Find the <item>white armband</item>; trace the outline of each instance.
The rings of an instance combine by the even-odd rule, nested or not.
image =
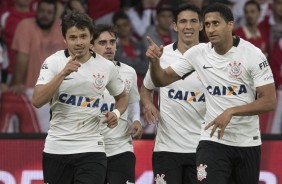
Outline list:
[[[116,118],[119,119],[121,114],[120,115],[120,111],[117,109],[115,109],[111,112],[116,113],[114,114],[118,117]]]

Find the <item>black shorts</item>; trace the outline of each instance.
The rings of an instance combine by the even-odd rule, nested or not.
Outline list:
[[[258,184],[259,180],[260,165],[260,161],[261,151],[260,146],[248,147],[240,147],[230,146],[210,141],[200,141],[200,142],[197,148],[196,163],[197,161],[197,175],[199,184],[244,184]]]
[[[136,158],[133,152],[125,152],[113,156],[107,157],[107,168],[106,183],[113,184],[126,184],[127,182],[134,183],[135,183],[135,168]]]
[[[106,158],[106,154],[102,152],[95,152],[72,154],[66,154],[62,155],[58,154],[51,154],[43,152],[43,171],[44,183],[53,184],[74,184],[78,183],[89,184],[93,184],[93,181],[95,181],[95,184],[104,184],[106,173],[106,166],[107,162]]]
[[[163,182],[166,181],[166,184],[195,184],[196,182],[196,154],[194,153],[183,153],[163,152],[153,152],[153,167],[154,177],[155,183],[159,183],[157,181],[161,182],[163,179]]]

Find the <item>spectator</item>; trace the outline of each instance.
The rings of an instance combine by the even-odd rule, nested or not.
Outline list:
[[[121,5],[120,2],[120,0],[88,0],[87,3],[88,10],[87,11],[88,15],[94,20],[96,24],[111,24],[112,22],[112,17],[114,13],[115,12],[119,10]]]
[[[24,94],[27,95],[28,99],[31,99],[32,92],[42,64],[47,57],[51,54],[58,50],[65,48],[65,44],[61,36],[60,27],[60,20],[56,19],[56,2],[51,0],[40,0],[38,6],[35,18],[26,19],[19,23],[16,30],[12,45],[12,49],[16,50],[16,65],[15,70],[13,74],[13,78],[12,82],[11,91],[18,95]],[[42,131],[47,131],[48,128],[49,116],[48,110],[50,106],[46,105],[42,108],[37,110],[38,114],[38,118],[40,121]]]
[[[269,62],[272,69],[275,81],[276,86],[278,89],[282,89],[282,38],[280,38],[275,44],[273,48],[273,50],[270,56],[270,62]]]
[[[135,2],[134,6],[128,9],[127,13],[129,18],[132,25],[134,35],[139,39],[141,40],[146,32],[146,30],[152,23],[153,14],[153,10],[152,9],[148,7],[144,7],[144,6],[143,2],[147,0],[136,0],[138,1],[133,1]]]
[[[282,37],[282,0],[273,0],[272,13],[272,14],[264,19],[264,21],[259,24],[259,29],[263,31],[263,34],[269,37],[270,51],[271,52],[274,43],[281,37]]]
[[[177,41],[177,34],[173,29],[172,31],[173,15],[173,9],[171,5],[167,4],[161,4],[157,7],[156,12],[156,24],[154,25],[149,26],[146,32],[146,36],[150,36],[154,41],[157,45],[167,45],[173,42]],[[143,42],[147,49],[148,43],[145,36],[143,40]]]
[[[118,61],[121,61],[126,64],[133,67],[135,70],[137,74],[138,78],[138,87],[140,87],[143,81],[143,78],[148,68],[149,63],[146,57],[145,56],[145,48],[143,44],[136,39],[133,35],[132,30],[132,26],[128,17],[127,14],[122,11],[121,11],[114,13],[113,19],[113,23],[117,29],[118,36],[117,45],[117,49],[115,57]]]
[[[259,29],[258,26],[258,21],[260,14],[260,7],[259,3],[254,0],[249,0],[251,1],[247,1],[244,7],[245,21],[245,25],[244,25],[236,30],[236,35],[237,35],[253,44],[257,47],[260,48],[265,55],[268,56],[269,46],[269,40],[267,36],[266,38]]]
[[[3,14],[1,18],[1,26],[3,29],[3,39],[8,51],[8,58],[9,64],[8,68],[4,68],[4,73],[9,76],[4,76],[4,80],[5,82],[10,84],[11,80],[11,77],[15,67],[16,55],[15,51],[12,50],[12,42],[15,32],[17,26],[20,21],[26,18],[34,17],[34,12],[31,7],[32,0],[14,0],[14,4],[12,8],[8,11]]]

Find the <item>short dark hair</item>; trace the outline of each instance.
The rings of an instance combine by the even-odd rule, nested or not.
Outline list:
[[[204,16],[208,13],[214,12],[218,12],[223,19],[227,22],[234,21],[234,17],[232,12],[230,8],[224,4],[220,3],[213,3],[209,5],[205,8],[205,9],[203,13],[203,17]]]
[[[157,5],[156,10],[156,15],[158,15],[162,12],[165,11],[169,11],[173,13],[174,13],[174,10],[171,4],[165,3],[161,3]]]
[[[129,21],[130,21],[130,20],[127,14],[123,11],[118,11],[114,13],[112,20],[113,24],[116,24],[117,21],[121,19],[123,19]]]
[[[187,3],[184,3],[180,4],[174,12],[174,20],[177,24],[178,15],[183,11],[192,11],[198,14],[198,17],[201,22],[202,19],[201,12],[199,8],[196,5]]]
[[[104,32],[108,32],[116,38],[117,38],[117,33],[115,29],[112,25],[106,24],[97,24],[96,26],[95,24],[93,35],[93,39],[91,41],[92,44],[94,44],[94,41]]]
[[[74,26],[81,30],[88,29],[90,33],[90,35],[93,35],[93,21],[86,13],[82,13],[76,10],[70,10],[65,13],[62,18],[62,22],[61,24],[63,37],[66,38],[66,34],[67,30]]]
[[[259,12],[261,11],[261,9],[260,5],[257,1],[253,0],[250,0],[246,2],[244,6],[244,11],[246,7],[246,6],[251,5],[251,4],[256,6]]]
[[[54,6],[54,10],[56,14],[57,8],[57,4],[56,0],[39,0],[37,6],[37,10],[39,6],[40,7],[42,3],[53,4]]]

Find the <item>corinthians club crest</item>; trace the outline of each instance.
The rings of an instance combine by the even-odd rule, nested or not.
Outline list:
[[[94,84],[95,88],[99,90],[103,88],[104,86],[104,76],[105,75],[101,74],[98,73],[97,75],[93,75],[94,79],[95,79]]]
[[[241,62],[239,62],[233,61],[229,63],[228,66],[229,74],[233,76],[233,77],[237,77],[240,76],[241,72],[242,74],[241,66]]]
[[[125,89],[127,93],[129,93],[131,84],[130,80],[125,79],[127,80],[124,81],[125,85]]]

